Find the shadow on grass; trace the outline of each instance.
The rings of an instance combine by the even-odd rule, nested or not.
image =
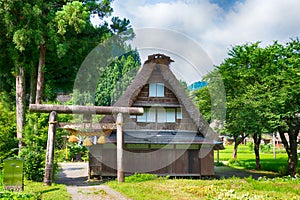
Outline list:
[[[39,191],[40,194],[44,194],[50,192],[58,190],[60,190],[60,188],[52,188],[50,189]]]
[[[260,171],[244,169],[239,169],[227,166],[216,166],[215,169],[215,178],[228,178],[237,177],[241,178],[252,177],[253,179],[257,179],[261,177],[272,178],[276,177],[280,177],[281,176],[277,173],[265,171]]]
[[[268,171],[283,174],[281,175],[285,175],[284,173],[287,168],[287,162],[286,158],[268,159],[265,158],[260,161],[262,171]],[[245,169],[255,170],[256,166],[256,162],[255,159],[245,159],[241,160],[237,159],[232,159],[228,161],[229,166],[238,167]]]

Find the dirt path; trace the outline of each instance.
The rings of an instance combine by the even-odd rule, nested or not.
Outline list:
[[[101,199],[108,200],[127,200],[127,198],[118,192],[103,184],[103,182],[87,182],[88,176],[88,172],[87,167],[88,163],[77,162],[75,163],[58,163],[62,170],[58,174],[58,178],[54,182],[67,185],[67,190],[71,195],[73,200],[97,200]]]

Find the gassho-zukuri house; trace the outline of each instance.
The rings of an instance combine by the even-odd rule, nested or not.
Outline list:
[[[124,124],[123,128],[124,138],[124,174],[129,175],[135,173],[152,173],[160,175],[179,176],[209,176],[214,175],[214,156],[213,152],[214,146],[219,143],[209,137],[216,134],[210,127],[197,108],[186,94],[186,92],[170,69],[169,64],[174,61],[162,54],[156,54],[148,57],[148,59],[140,69],[128,88],[113,106],[123,107],[144,107],[144,115],[124,115]],[[106,137],[106,143],[93,145],[89,147],[89,177],[106,176],[117,176],[117,159],[116,130],[114,130]],[[106,115],[99,123],[115,123],[115,116],[111,115]]]

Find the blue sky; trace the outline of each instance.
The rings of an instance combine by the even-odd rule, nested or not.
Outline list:
[[[289,39],[299,37],[300,33],[300,0],[150,0],[114,0],[112,5],[114,9],[114,15],[127,18],[131,21],[132,27],[136,30],[147,28],[162,29],[166,29],[182,34],[198,44],[208,56],[211,61],[212,65],[218,65],[226,58],[228,50],[235,45],[261,41],[263,46],[270,44],[276,40],[283,43],[289,41]],[[160,38],[161,42],[172,39],[165,34],[155,35]],[[144,41],[153,38],[148,36],[143,36]],[[185,57],[186,62],[195,62],[187,57]],[[184,45],[181,51],[185,51],[189,48]],[[177,43],[179,37],[175,36],[173,39],[176,38],[173,43]],[[152,48],[154,54],[160,48]],[[210,69],[205,69],[201,74],[205,73]],[[149,54],[152,52],[148,49],[146,53]],[[169,46],[171,50],[167,49],[170,53],[173,47]],[[144,54],[141,59],[147,59]],[[181,53],[176,51],[180,58]],[[178,64],[184,64],[179,61]],[[194,64],[198,67],[198,63]],[[177,66],[177,69],[181,68]]]
[[[209,2],[214,4],[218,4],[217,5],[225,10],[229,10],[234,7],[234,5],[238,2],[244,2],[244,0],[210,0]]]

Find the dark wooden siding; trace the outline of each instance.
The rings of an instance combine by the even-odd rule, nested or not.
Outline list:
[[[130,149],[126,148],[125,155],[124,168],[125,174],[129,175],[135,173],[152,173],[160,175],[183,176],[199,176],[214,175],[213,160],[213,153],[212,149],[203,159],[199,159],[199,148],[184,149],[182,146],[172,145],[167,145],[170,147],[158,150],[156,149]],[[94,153],[97,148],[97,153],[90,154],[90,160],[89,164],[90,168],[90,175],[93,176],[97,175],[102,176],[116,176],[116,146],[113,144],[106,144],[104,145],[95,145],[91,147]]]

